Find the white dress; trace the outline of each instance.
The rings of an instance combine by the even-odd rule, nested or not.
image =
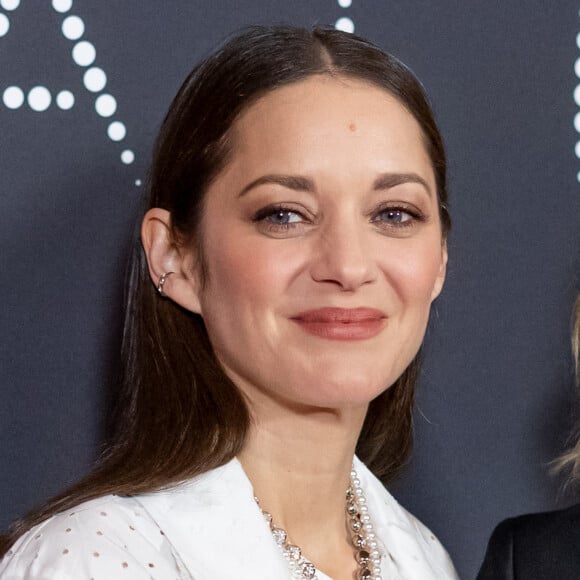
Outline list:
[[[170,490],[131,497],[107,496],[84,503],[69,511],[58,514],[36,526],[20,538],[0,563],[0,579],[8,580],[289,580],[288,566],[253,498],[252,487],[239,462],[235,459],[225,465],[188,481]],[[445,580],[458,579],[453,566],[444,548],[427,528],[400,506],[365,466],[355,457],[355,467],[365,493],[374,529],[383,552],[382,571],[384,580]],[[333,580],[318,571],[319,580]]]

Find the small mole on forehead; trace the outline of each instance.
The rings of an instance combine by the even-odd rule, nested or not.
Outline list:
[[[356,131],[356,124],[354,122],[350,122],[348,125],[348,129],[352,132]]]

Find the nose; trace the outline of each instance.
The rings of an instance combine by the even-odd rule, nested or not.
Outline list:
[[[372,234],[364,225],[352,217],[325,224],[318,233],[311,264],[311,276],[314,281],[321,283],[333,284],[343,291],[352,292],[364,285],[374,282],[377,276],[377,265],[373,251]]]

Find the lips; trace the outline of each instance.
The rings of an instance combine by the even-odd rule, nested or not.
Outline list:
[[[369,339],[379,334],[386,324],[387,318],[382,311],[370,308],[358,308],[350,309],[327,307],[324,308],[306,311],[292,317],[291,320],[300,326],[304,331],[316,336],[333,340],[364,340]]]

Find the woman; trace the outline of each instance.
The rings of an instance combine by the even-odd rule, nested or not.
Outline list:
[[[417,359],[432,303],[441,290],[445,276],[449,220],[446,208],[445,156],[441,138],[421,86],[406,67],[361,38],[332,30],[254,27],[238,35],[191,72],[173,103],[158,138],[149,187],[150,196],[130,277],[124,341],[125,376],[117,432],[104,457],[92,475],[14,530],[12,540],[20,536],[0,566],[1,578],[186,578],[203,579],[355,578],[455,579],[454,568],[434,535],[396,503],[375,476],[392,478],[407,457],[411,444],[411,416]]]
[[[478,580],[523,580],[527,579],[542,580],[577,580],[580,569],[580,503],[565,509],[551,512],[524,515],[505,520],[498,525],[491,536],[483,564],[478,576]],[[572,346],[576,369],[577,380],[580,380],[580,294],[576,300],[572,339]],[[570,468],[572,476],[577,481],[580,475],[580,440],[573,448],[555,464],[559,469]]]

